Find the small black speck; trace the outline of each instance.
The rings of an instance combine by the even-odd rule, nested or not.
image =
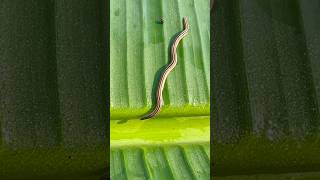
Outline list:
[[[160,18],[155,22],[158,24],[163,24],[164,22],[163,18],[162,17]]]

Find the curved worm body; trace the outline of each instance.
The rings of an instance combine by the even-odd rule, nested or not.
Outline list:
[[[152,112],[141,118],[141,120],[146,119],[152,118],[153,117],[159,112],[161,107],[163,103],[162,94],[164,87],[165,82],[167,77],[172,70],[173,70],[177,63],[177,47],[182,38],[186,36],[189,30],[189,26],[188,21],[186,17],[184,17],[183,20],[183,24],[184,30],[176,37],[174,42],[171,47],[171,61],[167,66],[162,74],[159,82],[158,87],[156,94],[156,104]]]

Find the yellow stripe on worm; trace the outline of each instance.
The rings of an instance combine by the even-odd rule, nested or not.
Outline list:
[[[161,76],[156,94],[156,104],[152,112],[151,112],[145,116],[142,117],[141,120],[152,118],[159,112],[161,107],[163,103],[162,94],[164,87],[165,82],[167,77],[172,70],[173,70],[177,63],[177,47],[179,43],[182,39],[184,37],[188,34],[189,28],[187,17],[184,17],[183,19],[183,23],[184,29],[175,39],[175,40],[171,47],[171,62],[169,63]]]

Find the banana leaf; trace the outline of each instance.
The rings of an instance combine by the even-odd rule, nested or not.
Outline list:
[[[110,159],[110,179],[210,179],[210,152],[209,148],[210,136],[210,104],[209,100],[210,90],[210,37],[209,14],[210,6],[209,0],[200,1],[188,0],[110,0],[110,7],[110,137],[111,148]],[[150,111],[155,104],[155,93],[161,73],[170,60],[170,45],[175,36],[183,29],[182,20],[185,15],[188,19],[190,26],[189,34],[183,39],[178,48],[178,63],[174,70],[170,73],[165,85],[163,96],[164,103],[159,114],[153,119],[141,121],[141,117]]]
[[[320,179],[319,173],[320,165],[319,121],[320,85],[320,18],[319,14],[320,4],[318,0],[284,0],[280,1],[272,0],[250,0],[242,1],[220,0],[215,2],[211,16],[212,20],[211,27],[213,32],[211,46],[212,60],[213,113],[211,138],[213,143],[211,147],[213,162],[212,172],[217,179],[241,179],[238,175],[246,174],[242,179]],[[255,176],[252,174],[285,174],[282,176],[273,175],[267,176],[259,175]],[[303,172],[307,173],[304,177]]]
[[[108,14],[106,2],[102,0],[85,1],[71,0],[31,0],[27,1],[15,0],[0,0],[0,122],[0,179],[60,179],[64,177],[68,179],[99,179],[107,172],[108,142],[107,100],[108,93],[107,89],[108,73],[107,61],[108,57],[107,38],[107,33]]]

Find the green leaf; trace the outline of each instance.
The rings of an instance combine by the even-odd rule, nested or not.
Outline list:
[[[197,179],[205,180],[210,179],[209,153],[208,155],[209,145],[193,144],[191,145],[167,145],[159,147],[148,146],[136,148],[135,147],[123,148],[113,148],[111,152],[111,179],[133,179],[135,178],[146,179]]]
[[[209,161],[210,122],[209,118],[210,108],[209,96],[210,88],[210,57],[209,0],[202,1],[186,0],[112,0],[110,7],[110,71],[111,81],[110,88],[111,122],[110,126],[111,144],[111,179],[209,179],[210,170]],[[180,43],[178,49],[178,63],[176,67],[167,79],[163,95],[164,105],[156,118],[144,121],[138,120],[154,106],[153,101],[161,70],[170,61],[169,57],[170,44],[177,33],[183,30],[181,19],[185,16],[189,18],[190,32]]]
[[[319,121],[320,79],[320,30],[319,1],[315,0],[305,1],[306,0],[295,1],[285,0],[281,1],[271,0],[224,1],[216,1],[212,17],[213,21],[212,25],[213,35],[212,49],[213,59],[218,59],[213,64],[212,75],[214,104],[213,111],[213,155],[213,173],[218,176],[230,176],[240,174],[253,174],[260,173],[269,174],[290,173],[306,171],[319,171],[320,165]]]
[[[195,2],[192,0],[185,1],[179,0],[164,0],[160,1],[156,0],[135,0],[129,1],[121,0],[119,1],[111,0],[110,49],[110,53],[111,65],[110,70],[111,82],[110,86],[111,90],[110,98],[111,110],[111,119],[124,118],[139,118],[152,107],[152,99],[155,93],[154,91],[157,85],[159,76],[159,70],[169,62],[169,49],[172,38],[183,29],[182,24],[182,17],[188,16],[190,24],[190,32],[182,41],[178,48],[178,64],[167,80],[164,92],[164,111],[161,111],[160,116],[168,116],[209,115],[209,83],[210,79],[209,42],[209,1],[203,1]],[[156,23],[161,17],[164,21],[163,24]]]
[[[108,136],[107,132],[108,124],[106,118],[107,98],[107,50],[107,34],[106,25],[108,21],[106,4],[106,0],[89,1],[67,0],[32,0],[28,1],[12,0],[2,0],[0,4],[0,129],[0,179],[59,179],[63,176],[67,176],[67,179],[98,179],[106,173]]]
[[[214,179],[219,180],[316,180],[320,179],[320,173],[318,172],[307,172],[303,173],[297,173],[279,174],[267,174],[249,175],[236,176],[218,177],[214,177]]]

